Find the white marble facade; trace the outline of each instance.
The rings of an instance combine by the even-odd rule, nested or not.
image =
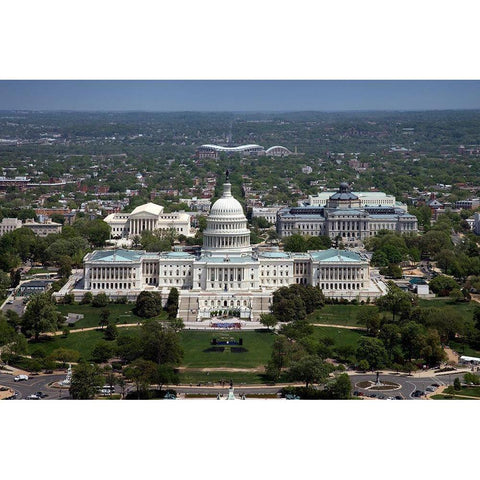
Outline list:
[[[371,280],[368,259],[353,251],[333,249],[300,253],[289,253],[276,250],[261,252],[253,251],[250,242],[250,234],[242,206],[231,194],[231,184],[227,181],[221,198],[212,206],[204,233],[204,244],[199,256],[183,252],[149,252],[134,250],[100,250],[87,254],[84,259],[84,276],[71,290],[79,300],[87,290],[94,294],[104,292],[111,297],[125,296],[134,301],[141,290],[159,291],[165,301],[171,288],[175,287],[180,291],[179,316],[188,321],[210,318],[212,313],[222,309],[234,310],[236,316],[248,320],[257,320],[261,313],[269,311],[273,292],[280,287],[297,283],[307,285],[319,286],[327,297],[364,300],[384,294],[384,286]],[[60,292],[59,296],[67,292]]]

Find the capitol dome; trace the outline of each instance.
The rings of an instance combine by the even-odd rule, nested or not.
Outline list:
[[[224,183],[224,191],[222,197],[217,200],[211,208],[209,217],[216,216],[223,216],[228,215],[228,217],[235,216],[241,216],[245,218],[244,212],[242,207],[239,201],[234,198],[231,193],[231,183]]]
[[[207,218],[207,226],[203,233],[203,244],[202,253],[212,256],[241,256],[247,254],[251,254],[250,237],[250,231],[247,227],[247,220],[240,202],[233,197],[231,193],[231,184],[227,181],[224,185],[224,190],[221,198],[214,203]]]

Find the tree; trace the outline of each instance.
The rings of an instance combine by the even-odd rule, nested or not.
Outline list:
[[[0,346],[6,345],[7,344],[11,342],[14,338],[16,334],[15,330],[7,321],[7,320],[1,312],[0,315]]]
[[[104,363],[108,361],[112,357],[114,353],[114,349],[108,342],[104,341],[99,341],[94,347],[91,353],[91,358],[93,362],[98,363]]]
[[[107,306],[109,302],[108,296],[103,292],[100,292],[100,293],[93,297],[92,304],[93,307],[98,308],[103,308]]]
[[[125,395],[126,385],[126,381],[123,375],[117,378],[117,384],[120,388],[121,392],[121,398],[123,399]]]
[[[455,377],[453,386],[455,391],[460,391],[461,389],[461,383],[459,377]]]
[[[330,398],[335,399],[345,400],[351,398],[351,393],[352,387],[350,379],[348,374],[344,373],[337,376],[336,379],[326,385],[326,390]]]
[[[380,309],[392,312],[393,321],[395,321],[395,316],[399,314],[402,315],[408,315],[412,307],[415,303],[415,300],[412,294],[403,291],[392,282],[388,282],[388,293],[382,297],[378,298],[376,302]]]
[[[364,371],[368,371],[370,368],[369,362],[366,359],[362,359],[358,364],[358,366],[359,370]]]
[[[86,292],[83,296],[81,302],[80,300],[80,304],[92,304],[93,300],[93,296],[91,292]]]
[[[468,372],[464,374],[464,379],[465,383],[470,384],[476,385],[480,385],[480,376],[476,374],[469,372]]]
[[[356,352],[357,359],[367,361],[371,369],[377,369],[382,368],[386,365],[387,361],[387,353],[384,346],[382,341],[376,338],[362,337],[359,342]]]
[[[145,360],[149,360],[159,364],[169,364],[176,365],[180,363],[183,356],[183,350],[181,346],[177,335],[173,330],[164,328],[157,320],[148,320],[142,325],[140,335],[140,340],[142,356]]]
[[[298,234],[294,234],[282,240],[285,251],[292,252],[307,252],[307,243],[304,237]]]
[[[275,329],[275,327],[278,323],[278,321],[274,315],[270,314],[262,313],[260,316],[260,322],[261,324],[269,329]]]
[[[161,364],[163,365],[158,365],[155,373],[153,379],[154,379],[154,383],[158,385],[161,391],[163,385],[168,384],[178,384],[179,380],[178,376],[175,372],[174,366],[166,364]]]
[[[66,363],[74,363],[78,361],[80,357],[80,353],[76,350],[64,348],[63,346],[52,351],[49,358],[62,362],[65,368]]]
[[[125,377],[135,383],[138,397],[139,399],[141,392],[146,393],[148,390],[150,385],[155,382],[155,380],[158,374],[158,365],[151,361],[143,359],[137,359],[129,366],[124,370]]]
[[[22,330],[28,335],[34,335],[36,341],[38,341],[40,333],[49,332],[53,332],[57,330],[63,322],[63,317],[56,311],[56,307],[49,295],[44,293],[44,294],[33,295],[27,305],[22,321]]]
[[[421,355],[427,365],[431,367],[439,364],[447,357],[443,349],[441,344],[440,337],[436,330],[429,330],[426,335],[425,340],[425,345],[421,351]]]
[[[59,268],[58,273],[60,277],[65,278],[69,278],[72,273],[72,261],[71,257],[64,255],[59,258],[57,263],[58,263]]]
[[[324,383],[328,377],[330,369],[327,364],[317,357],[312,355],[304,357],[298,361],[292,364],[289,370],[289,376],[292,381],[300,381],[305,382],[306,387],[314,383]]]
[[[377,336],[381,323],[378,311],[374,308],[368,306],[364,306],[359,308],[357,315],[357,323],[366,326],[368,333],[374,336]]]
[[[401,342],[402,348],[410,361],[414,358],[420,358],[422,350],[425,345],[425,338],[422,326],[415,322],[411,321],[401,327]]]
[[[11,283],[11,287],[14,288],[18,286],[21,280],[21,270],[19,269],[12,269],[10,272]]]
[[[99,324],[102,328],[103,330],[104,326],[108,325],[108,320],[110,316],[110,310],[106,309],[105,309],[100,312],[100,317]]]
[[[136,302],[135,310],[135,314],[143,318],[151,318],[157,316],[161,313],[162,309],[162,303],[161,296],[156,292],[142,291],[138,296]]]
[[[325,298],[321,290],[317,287],[306,285],[295,284],[287,287],[282,287],[276,290],[273,294],[273,300],[271,310],[279,322],[286,322],[296,320],[303,320],[307,314],[311,313],[315,310],[321,308],[325,302]]]
[[[168,323],[170,328],[177,333],[182,330],[185,326],[184,322],[182,318],[177,318],[176,317],[169,319]]]
[[[63,298],[63,303],[66,304],[73,304],[75,300],[74,294],[72,293],[66,293]]]
[[[285,336],[292,340],[300,340],[311,335],[314,331],[314,327],[310,323],[305,320],[297,320],[281,326],[280,333]]]
[[[448,296],[453,289],[458,289],[458,285],[456,281],[452,278],[444,275],[438,275],[429,282],[429,286],[431,290],[439,296]]]
[[[92,399],[103,384],[104,379],[100,369],[97,365],[91,365],[86,363],[82,363],[77,365],[73,368],[71,384],[69,389],[71,397],[74,399]]]
[[[111,341],[115,340],[118,336],[118,331],[117,327],[114,322],[109,322],[105,330],[105,338],[107,341]]]
[[[179,293],[177,288],[173,287],[170,290],[167,300],[166,304],[165,309],[168,314],[169,319],[177,317],[176,316],[178,311],[179,299]]]
[[[307,250],[322,250],[330,248],[332,244],[330,237],[325,235],[320,235],[322,236],[311,236],[307,237],[306,241],[307,245]]]

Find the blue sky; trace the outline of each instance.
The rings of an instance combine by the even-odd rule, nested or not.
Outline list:
[[[263,81],[254,80],[250,81],[221,80],[201,81],[108,81],[15,81],[5,80],[0,82],[0,110],[18,109],[39,110],[100,110],[188,111],[263,111],[308,110],[331,111],[358,110],[421,110],[444,109],[480,109],[480,81],[329,81],[303,81],[299,80]]]

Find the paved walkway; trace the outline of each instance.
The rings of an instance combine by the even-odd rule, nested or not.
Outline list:
[[[342,325],[334,324],[314,323],[310,324],[318,327],[327,327],[338,328],[354,330],[361,330],[365,331],[366,329],[365,327],[357,326]]]

